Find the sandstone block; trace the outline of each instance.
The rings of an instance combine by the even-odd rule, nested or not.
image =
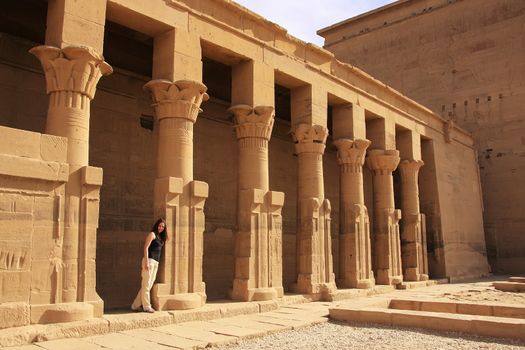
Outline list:
[[[220,309],[217,305],[209,305],[209,304],[197,309],[187,310],[173,310],[167,311],[172,315],[174,323],[178,323],[194,321],[204,321],[221,318],[221,314]]]
[[[31,305],[31,323],[37,323],[42,324],[53,323],[70,322],[89,319],[93,317],[93,306],[87,303],[63,303],[59,304],[49,304]]]
[[[525,339],[525,320],[510,319],[508,318],[500,319],[493,318],[489,320],[483,319],[473,319],[472,324],[473,333],[488,336],[508,338],[517,339]]]
[[[0,133],[2,136],[0,139],[0,154],[36,159],[40,159],[40,150],[41,134],[33,132],[26,131],[0,126]]]
[[[2,303],[0,306],[0,329],[12,327],[18,327],[30,324],[30,318],[29,305],[26,303]]]
[[[239,315],[251,314],[259,312],[259,307],[258,303],[252,302],[242,302],[240,303],[234,303],[226,305],[220,307],[220,312],[222,317],[231,317]]]
[[[437,312],[456,313],[456,305],[458,304],[451,302],[422,302],[421,305],[420,310],[422,311]]]
[[[156,312],[156,313],[145,315],[143,313],[139,313],[116,315],[112,315],[108,314],[101,317],[109,323],[109,332],[117,332],[125,330],[129,330],[139,328],[156,327],[171,324],[172,322],[172,315],[167,312]]]
[[[103,169],[101,168],[94,167],[90,166],[86,166],[82,168],[82,183],[88,185],[90,185],[101,186],[103,182]]]
[[[9,302],[29,302],[29,293],[31,286],[31,272],[27,271],[9,271],[1,270],[0,275],[0,303]]]
[[[43,134],[41,138],[40,153],[40,157],[45,161],[52,161],[62,163],[67,163],[67,138],[50,135]]]

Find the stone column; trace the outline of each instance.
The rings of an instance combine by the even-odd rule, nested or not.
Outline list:
[[[296,126],[292,133],[295,143],[295,150],[298,156],[298,221],[297,244],[297,270],[298,274],[297,283],[293,288],[296,292],[306,294],[321,293],[323,298],[328,299],[330,293],[336,290],[331,248],[330,219],[331,206],[329,201],[324,198],[323,169],[323,156],[328,131],[324,126],[300,123]]]
[[[400,160],[398,150],[369,150],[366,161],[367,165],[373,173],[374,203],[374,247],[373,251],[374,269],[377,284],[388,285],[393,285],[403,282],[401,259],[399,225],[399,221],[401,217],[401,211],[395,209],[394,198],[393,178],[392,173],[396,168]]]
[[[31,309],[32,322],[63,322],[89,318],[103,315],[103,303],[95,290],[96,231],[98,226],[99,198],[99,190],[102,183],[102,169],[89,166],[89,138],[90,102],[94,97],[97,84],[101,76],[110,74],[112,69],[97,52],[90,48],[82,46],[69,46],[62,49],[46,45],[33,48],[29,51],[40,60],[46,77],[46,89],[49,96],[49,103],[46,126],[46,133],[67,138],[67,162],[69,166],[69,175],[65,191],[64,225],[57,238],[55,252],[50,262],[53,273],[50,304],[34,305]],[[34,289],[35,299],[42,299],[36,297],[41,291]],[[68,302],[67,306],[57,305]]]
[[[401,238],[403,275],[406,281],[421,281],[428,280],[428,271],[427,254],[425,241],[422,215],[420,212],[419,198],[418,177],[420,167],[424,164],[422,160],[403,160],[399,166],[401,178],[401,194],[402,198],[401,209],[403,214],[402,221],[402,229]]]
[[[341,227],[339,264],[341,280],[337,284],[345,288],[371,288],[375,284],[371,261],[370,230],[368,211],[364,203],[363,177],[362,168],[364,163],[365,153],[371,142],[367,139],[338,139],[334,143],[338,149],[338,162],[341,170],[340,177],[340,223]]]
[[[154,307],[161,310],[188,309],[202,306],[206,300],[205,287],[202,275],[202,266],[204,219],[203,206],[208,194],[208,184],[193,179],[193,126],[196,121],[202,101],[207,99],[206,87],[199,82],[184,80],[174,82],[158,79],[146,83],[145,88],[151,91],[155,110],[158,132],[157,178],[155,182],[154,205],[154,217],[165,217],[168,230],[169,238],[164,250],[164,258],[155,284],[152,291],[152,300]]]
[[[270,106],[258,106],[254,108],[246,105],[237,105],[230,108],[235,120],[235,129],[239,147],[239,173],[238,224],[239,230],[235,237],[235,278],[231,295],[233,299],[246,301],[275,299],[283,296],[282,277],[282,245],[281,210],[284,200],[284,193],[269,191],[268,151],[268,143],[271,136],[274,120],[274,108]]]

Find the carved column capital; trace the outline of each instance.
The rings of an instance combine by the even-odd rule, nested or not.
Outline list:
[[[200,106],[202,102],[208,100],[209,96],[206,92],[207,88],[205,85],[199,82],[187,80],[181,80],[174,82],[162,79],[156,79],[150,81],[144,85],[145,89],[151,92],[152,97],[157,119],[160,120],[166,118],[180,118],[188,120],[195,124],[197,116],[201,111]]]
[[[328,130],[326,127],[319,125],[313,125],[302,123],[298,124],[292,132],[292,136],[295,143],[295,149],[297,154],[306,153],[314,153],[323,154],[325,149],[325,145],[328,134]]]
[[[348,139],[338,139],[332,143],[334,143],[338,150],[337,155],[338,163],[343,169],[343,171],[356,171],[360,172],[364,163],[366,151],[371,142],[365,139],[358,139],[354,140]]]
[[[234,117],[236,134],[238,139],[247,138],[262,138],[266,140],[270,139],[274,122],[274,118],[275,114],[274,107],[270,106],[259,106],[253,107],[246,105],[236,105],[229,108],[229,111],[233,113]]]
[[[419,169],[425,164],[422,160],[404,160],[400,162],[399,167],[402,183],[412,182],[417,182]]]
[[[376,150],[378,149],[368,151],[366,161],[367,167],[371,170],[377,175],[381,175],[393,172],[397,167],[399,163],[400,159],[399,155],[399,151],[395,150]]]
[[[97,83],[102,75],[109,75],[113,71],[110,65],[105,62],[103,57],[90,47],[78,46],[69,46],[62,49],[50,46],[42,45],[30,49],[29,52],[36,56],[40,61],[45,73],[47,94],[58,92],[66,92],[77,93],[88,97],[91,101],[94,97]]]

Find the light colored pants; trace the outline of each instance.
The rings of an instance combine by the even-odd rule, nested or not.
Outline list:
[[[142,276],[141,288],[138,293],[131,307],[131,308],[136,310],[142,305],[143,309],[147,309],[151,308],[150,291],[155,281],[159,263],[155,260],[150,258],[148,259],[149,271],[143,268],[142,267],[141,278]]]

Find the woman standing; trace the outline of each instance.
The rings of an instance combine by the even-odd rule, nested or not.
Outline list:
[[[152,313],[156,311],[151,307],[150,292],[156,277],[162,248],[168,238],[168,234],[165,221],[160,217],[153,226],[151,232],[146,237],[143,251],[142,267],[141,278],[142,276],[141,288],[136,297],[131,307],[132,311],[140,311],[141,309],[146,312]]]

